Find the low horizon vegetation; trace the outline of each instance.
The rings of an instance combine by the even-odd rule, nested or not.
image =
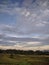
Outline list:
[[[40,50],[35,51],[29,50],[30,51],[18,50],[9,50],[11,49],[5,50],[1,50],[0,48],[0,65],[49,65],[49,51],[38,51]]]

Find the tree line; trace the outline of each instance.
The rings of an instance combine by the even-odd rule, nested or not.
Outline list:
[[[20,50],[10,49],[4,50],[0,49],[0,55],[2,53],[6,54],[4,53],[11,54],[17,54],[30,55],[49,55],[49,51],[46,51],[42,50],[44,51],[36,50],[37,51],[30,50]]]

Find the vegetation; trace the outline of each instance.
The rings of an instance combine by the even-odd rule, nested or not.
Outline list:
[[[24,51],[26,50],[17,50],[13,49],[3,50],[0,49],[0,53],[1,53],[5,54],[3,53],[11,54],[16,54],[29,55],[49,55],[49,50],[45,51],[47,50],[43,51],[37,50],[36,51],[30,50]]]
[[[17,50],[0,50],[0,65],[49,65],[49,51],[38,51],[40,50],[36,51],[28,50],[30,51]]]

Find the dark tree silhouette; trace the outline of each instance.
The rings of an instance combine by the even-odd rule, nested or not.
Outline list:
[[[4,54],[5,53],[10,54],[10,55],[12,58],[14,54],[18,54],[29,55],[49,55],[49,51],[48,50],[46,51],[42,50],[44,51],[36,50],[37,51],[30,50],[24,51],[26,50],[18,50],[12,49],[4,50],[0,49],[0,54],[3,53]]]

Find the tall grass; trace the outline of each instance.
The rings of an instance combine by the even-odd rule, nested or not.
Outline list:
[[[49,65],[49,56],[47,55],[15,55],[17,54],[13,55],[13,57],[9,54],[0,54],[0,65]],[[10,58],[10,56],[11,56],[11,57]]]

